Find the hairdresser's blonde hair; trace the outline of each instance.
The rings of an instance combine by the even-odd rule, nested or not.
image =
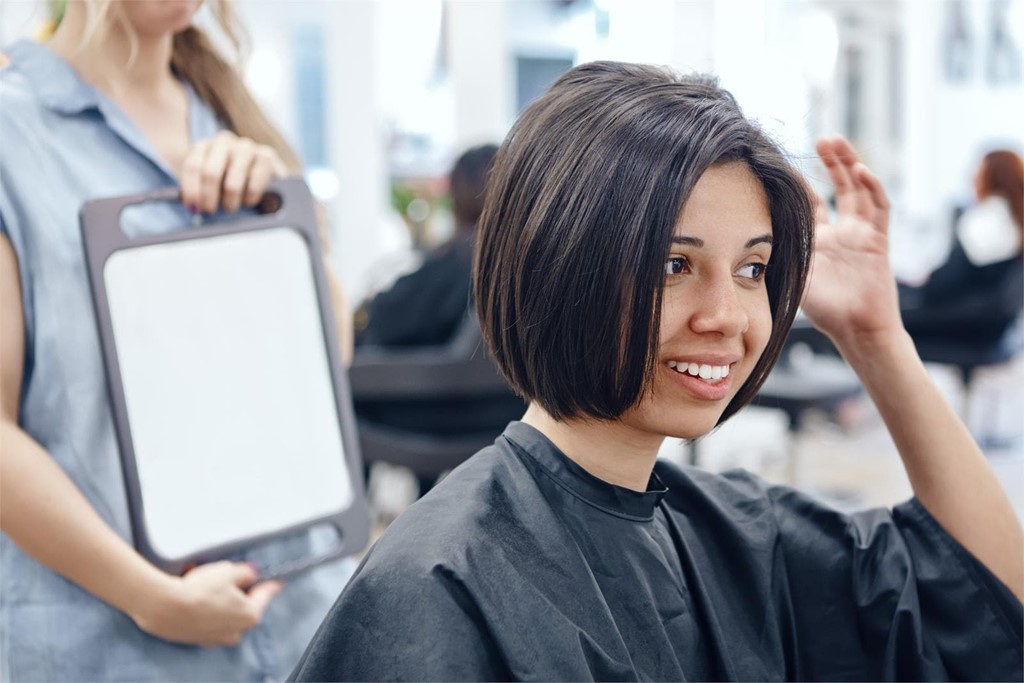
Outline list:
[[[245,54],[247,37],[232,7],[231,0],[206,0],[219,27],[236,53],[236,63],[229,62],[214,45],[209,36],[196,26],[191,26],[173,36],[172,66],[180,76],[187,80],[196,92],[213,110],[226,127],[238,135],[274,148],[291,172],[301,172],[302,164],[298,156],[268,119],[243,83],[240,66]],[[87,12],[86,24],[82,45],[103,40],[105,33],[112,27],[117,26],[127,34],[131,48],[130,59],[134,59],[137,50],[138,38],[134,28],[125,16],[120,2],[116,0],[91,0],[85,4]]]

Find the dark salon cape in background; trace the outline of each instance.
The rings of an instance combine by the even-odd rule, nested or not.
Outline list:
[[[969,679],[1022,680],[1022,606],[1008,590],[946,532],[915,499],[893,509],[846,515],[826,508],[792,489],[772,486],[743,471],[717,475],[658,462],[647,493],[634,492],[599,481],[560,453],[543,435],[523,423],[512,423],[494,445],[477,454],[395,521],[371,551],[327,617],[292,676],[301,681],[362,680],[813,680]]]

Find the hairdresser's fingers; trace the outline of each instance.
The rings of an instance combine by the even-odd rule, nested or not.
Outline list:
[[[244,202],[245,206],[254,206],[259,203],[266,191],[268,183],[273,179],[284,175],[284,166],[276,152],[271,147],[264,145],[257,145],[254,160],[249,177]]]
[[[257,622],[261,621],[265,611],[275,596],[278,595],[283,587],[283,583],[278,580],[272,580],[259,583],[250,589],[247,594],[250,609],[253,616]]]
[[[857,164],[856,173],[859,181],[863,186],[870,199],[872,215],[871,222],[881,233],[888,233],[890,213],[890,203],[883,185],[873,173],[863,164]]]
[[[180,184],[181,198],[182,203],[192,211],[199,211],[200,183],[200,174],[209,148],[211,144],[211,140],[204,140],[195,144],[189,149],[183,162],[179,180]]]
[[[221,205],[225,211],[232,212],[237,211],[240,207],[246,194],[249,178],[257,158],[257,144],[246,138],[239,138],[231,148],[230,155],[222,186]]]
[[[216,212],[221,202],[222,186],[231,152],[237,141],[237,136],[228,131],[221,131],[213,140],[209,148],[200,173],[200,188],[199,207],[203,212],[211,214]]]
[[[836,193],[836,209],[839,214],[851,213],[856,210],[856,205],[854,181],[849,168],[839,156],[834,139],[825,138],[818,141],[816,147],[818,154],[825,166]]]

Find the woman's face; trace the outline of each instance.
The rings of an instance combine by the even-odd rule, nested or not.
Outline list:
[[[202,5],[203,0],[118,0],[125,18],[140,36],[151,37],[169,33],[177,33],[189,27],[195,14]]]
[[[733,162],[713,166],[699,179],[675,226],[673,241],[664,265],[664,289],[659,338],[659,353],[651,392],[635,406],[622,415],[621,421],[631,428],[651,435],[690,438],[709,433],[751,372],[765,348],[772,330],[772,317],[764,276],[771,254],[772,227],[767,198],[761,184],[745,163]]]

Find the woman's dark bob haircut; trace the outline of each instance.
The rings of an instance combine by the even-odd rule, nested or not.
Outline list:
[[[500,369],[514,390],[529,401],[536,401],[555,419],[583,418],[616,419],[649,391],[657,361],[664,264],[670,250],[670,240],[683,206],[699,178],[711,165],[743,161],[763,184],[768,200],[773,232],[773,253],[766,279],[774,326],[766,350],[720,420],[726,420],[755,395],[778,357],[799,305],[811,260],[812,206],[800,174],[759,128],[744,117],[733,97],[707,76],[679,76],[659,67],[596,61],[569,70],[521,115],[497,153],[480,226],[474,268],[475,301],[484,337]]]

